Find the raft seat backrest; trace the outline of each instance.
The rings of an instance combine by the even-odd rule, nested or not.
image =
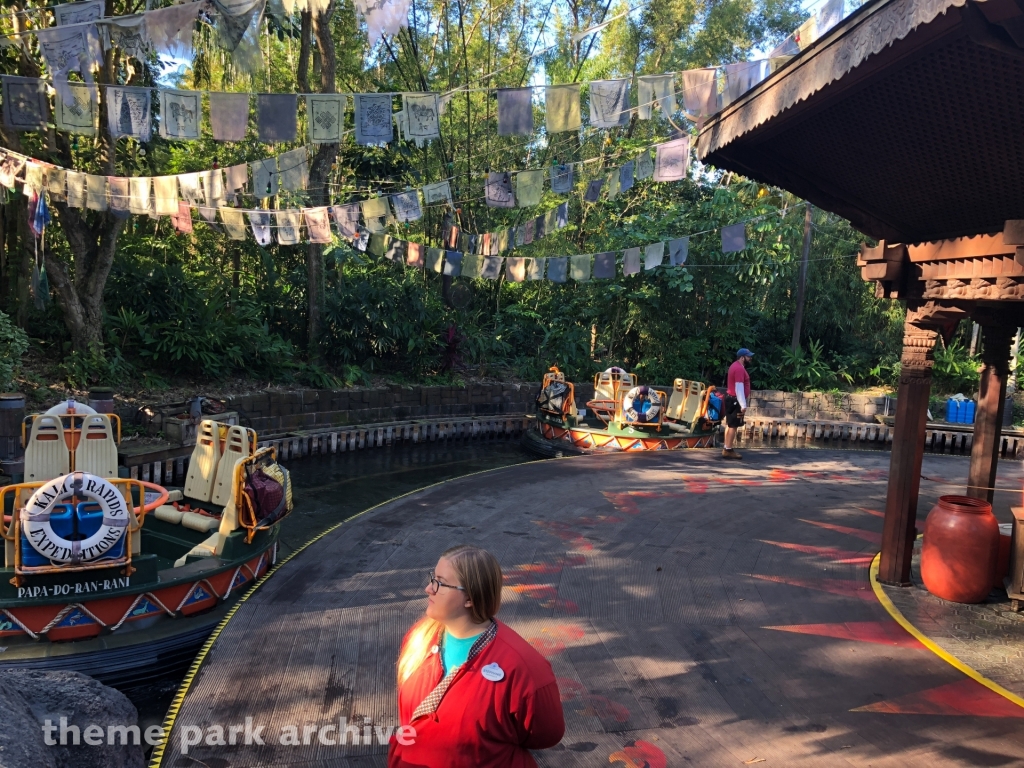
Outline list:
[[[666,418],[678,420],[683,412],[683,407],[688,391],[688,387],[689,381],[678,378],[674,380],[672,390],[666,410]]]
[[[118,455],[112,427],[108,416],[101,414],[84,416],[81,428],[81,436],[75,452],[75,470],[87,472],[104,478],[117,478]]]
[[[599,400],[616,400],[615,384],[609,373],[603,372],[598,374],[598,380],[595,388],[594,399]]]
[[[692,423],[700,408],[706,388],[701,382],[690,381],[688,390],[679,420],[688,423]]]
[[[203,420],[198,427],[196,444],[191,457],[184,492],[186,497],[205,502],[210,502],[221,458],[221,445],[218,424],[211,420]]]
[[[250,456],[250,430],[240,426],[231,426],[228,430],[221,460],[215,481],[211,502],[218,505],[227,505],[233,497],[235,472],[238,462]]]
[[[70,472],[70,454],[64,438],[64,428],[60,417],[55,415],[40,415],[33,420],[25,453],[25,473],[24,478],[26,482],[48,481]]]
[[[617,401],[621,393],[630,389],[633,383],[633,379],[631,375],[625,372],[617,373],[605,371],[597,374],[597,383],[595,387],[595,392],[594,399],[600,399]]]

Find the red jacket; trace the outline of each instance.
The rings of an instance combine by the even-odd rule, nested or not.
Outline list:
[[[443,678],[439,653],[432,653],[400,687],[398,698],[400,723],[416,728],[415,743],[403,747],[392,737],[388,768],[536,768],[536,763],[528,750],[549,748],[558,744],[564,733],[564,720],[558,687],[550,663],[508,626],[496,621],[498,630],[493,640],[459,670],[435,712],[411,721],[412,714]],[[481,668],[496,663],[504,673],[503,679],[491,682],[481,674]]]

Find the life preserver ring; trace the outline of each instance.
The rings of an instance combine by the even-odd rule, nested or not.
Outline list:
[[[123,496],[112,483],[95,475],[83,472],[76,472],[49,481],[35,491],[20,512],[21,529],[29,543],[39,554],[56,563],[76,564],[100,558],[116,545],[124,536],[132,516]],[[55,506],[73,496],[98,502],[103,514],[102,522],[97,532],[83,541],[71,541],[55,534],[50,522],[50,516]]]
[[[624,374],[627,372],[621,368],[616,366],[612,366],[604,371],[605,374]]]
[[[96,410],[85,404],[75,401],[74,406],[74,415],[94,415],[98,413]],[[46,411],[44,415],[68,415],[68,401],[64,401],[54,406]]]
[[[623,414],[627,423],[657,423],[662,404],[661,393],[645,385],[641,385],[633,388],[626,394],[623,400]]]

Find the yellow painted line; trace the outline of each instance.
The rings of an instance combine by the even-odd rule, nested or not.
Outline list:
[[[880,553],[873,559],[870,569],[870,581],[876,597],[885,609],[903,628],[937,656],[961,672],[982,685],[1024,709],[1024,699],[1007,690],[993,681],[987,678],[943,649],[909,622],[887,596],[878,580]]]
[[[535,460],[482,470],[435,483],[397,496],[380,503],[347,518],[324,530],[293,551],[269,569],[259,580],[255,582],[229,610],[202,646],[182,682],[169,708],[163,723],[163,740],[155,747],[149,764],[150,768],[161,768],[167,745],[178,714],[193,681],[208,653],[228,623],[242,604],[273,575],[290,560],[310,546],[347,523],[395,501],[439,486],[452,481],[531,463],[540,463]],[[539,461],[555,461],[578,457],[576,454]]]

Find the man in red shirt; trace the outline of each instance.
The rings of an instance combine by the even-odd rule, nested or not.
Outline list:
[[[737,359],[729,368],[727,380],[727,395],[725,399],[724,412],[726,423],[724,446],[722,458],[739,460],[743,456],[733,448],[737,428],[744,424],[744,416],[751,390],[750,378],[745,368],[747,362],[753,358],[753,352],[746,348],[742,348],[737,351]]]

